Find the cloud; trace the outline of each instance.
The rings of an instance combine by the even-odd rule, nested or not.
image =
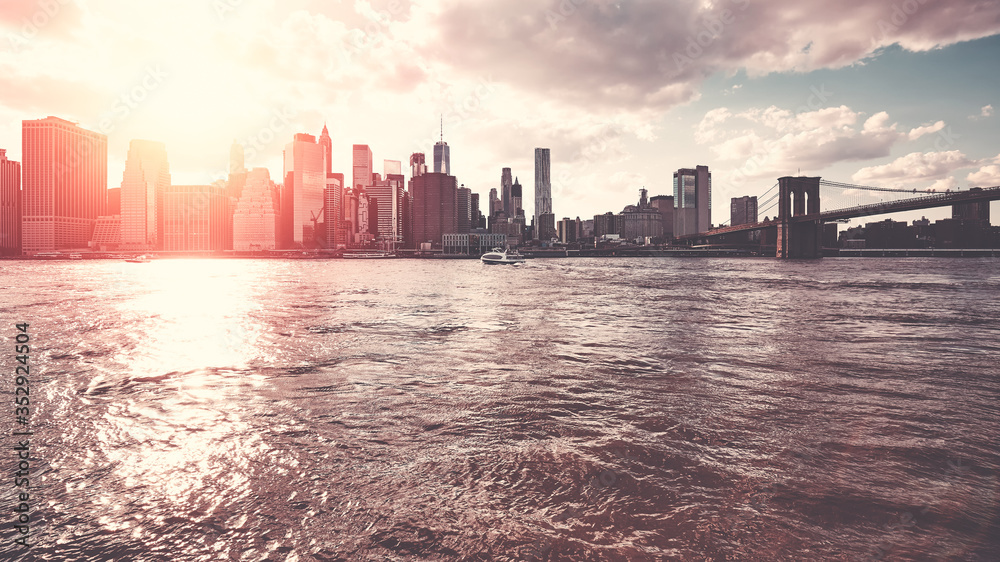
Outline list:
[[[949,177],[942,179],[936,181],[927,188],[928,191],[934,191],[936,192],[952,190],[958,188],[958,182],[954,176],[949,176]]]
[[[898,44],[911,51],[923,51],[1000,32],[1000,3],[963,0],[944,2],[912,1],[914,9],[863,0],[847,0],[839,3],[790,5],[778,0],[721,0],[713,2],[663,2],[659,0],[542,0],[446,0],[414,8],[411,24],[426,31],[414,36],[416,50],[426,57],[466,71],[490,67],[498,80],[596,110],[618,107],[662,109],[692,101],[705,77],[744,69],[751,78],[777,72],[805,72],[825,68],[841,68],[864,60],[888,45]]]
[[[695,140],[700,144],[709,144],[718,159],[736,163],[735,175],[747,178],[772,178],[801,169],[817,172],[837,162],[864,160],[887,156],[894,144],[905,137],[884,111],[868,117],[859,127],[858,123],[862,115],[846,106],[833,107],[799,113],[773,106],[766,108],[754,108],[735,114],[725,108],[718,108],[707,113],[695,129]],[[722,167],[723,174],[731,171]]]
[[[994,116],[994,109],[992,105],[986,105],[981,108],[979,115],[970,115],[969,118],[971,120],[979,120],[988,118]]]
[[[892,162],[884,165],[863,168],[851,176],[853,180],[862,184],[875,183],[881,185],[904,186],[913,182],[931,180],[942,179],[958,170],[977,165],[977,161],[969,159],[965,154],[957,150],[941,152],[914,152],[898,158]]]
[[[937,132],[941,130],[946,126],[944,121],[938,121],[932,125],[927,125],[915,128],[910,131],[908,135],[909,140],[916,140],[925,135]]]
[[[1000,154],[996,158],[992,159],[992,164],[985,164],[978,170],[969,174],[966,178],[968,182],[974,186],[989,187],[1000,185]]]

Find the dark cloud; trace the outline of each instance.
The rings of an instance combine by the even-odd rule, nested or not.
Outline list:
[[[721,0],[710,4],[695,1],[663,2],[659,0],[549,0],[540,3],[533,0],[447,0],[439,10],[423,20],[432,32],[420,48],[424,54],[466,71],[490,72],[496,79],[570,102],[593,107],[667,107],[693,99],[703,78],[713,73],[745,68],[751,75],[844,66],[872,55],[878,48],[896,43],[913,50],[923,50],[960,41],[991,35],[1000,31],[1000,3],[977,0],[905,0],[892,5],[861,0],[836,2],[779,2],[775,0]]]

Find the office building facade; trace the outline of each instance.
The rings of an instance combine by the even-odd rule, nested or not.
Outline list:
[[[247,173],[246,182],[233,214],[233,249],[239,251],[261,251],[278,249],[278,232],[280,215],[278,190],[266,168],[255,168]]]
[[[162,248],[163,219],[160,212],[164,190],[170,186],[171,180],[165,145],[160,142],[136,139],[130,142],[126,165],[121,185],[122,248],[129,250],[157,250]]]
[[[410,190],[412,197],[412,234],[414,247],[419,248],[422,243],[430,243],[434,246],[440,246],[443,234],[456,234],[458,227],[458,185],[455,177],[439,173],[428,173],[411,179]]]
[[[708,231],[711,225],[711,174],[707,166],[698,166],[693,169],[680,169],[673,174],[673,193],[675,209],[674,235],[678,236]]]
[[[535,239],[546,240],[555,236],[554,214],[551,218],[551,225],[548,221],[542,226],[542,215],[552,215],[551,172],[550,149],[546,148],[535,148],[535,206],[534,211]]]
[[[51,116],[43,119],[22,121],[22,184],[21,199],[22,221],[21,236],[23,253],[69,249],[82,249],[88,246],[98,217],[106,214],[107,196],[107,136],[84,129],[69,121]]]
[[[286,146],[284,152],[284,184],[281,196],[280,207],[281,217],[280,222],[279,245],[283,249],[316,247],[320,242],[315,231],[317,222],[322,218],[326,181],[324,149],[311,134],[296,134],[293,141]]]
[[[0,256],[17,256],[21,254],[21,230],[22,222],[21,199],[21,163],[7,159],[5,148],[0,150]]]
[[[756,196],[745,196],[731,199],[731,208],[730,225],[732,226],[756,223],[758,221],[757,217],[758,213],[758,201]]]
[[[226,235],[225,231],[226,227],[227,198],[223,187],[212,185],[172,185],[165,190],[163,196],[163,250],[179,252],[208,252],[224,250]]]

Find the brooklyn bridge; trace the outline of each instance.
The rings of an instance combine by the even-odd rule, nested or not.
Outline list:
[[[781,177],[775,185],[758,197],[759,216],[776,210],[774,217],[753,223],[725,226],[701,233],[679,236],[676,241],[694,247],[714,248],[755,246],[767,252],[772,247],[777,258],[818,258],[823,256],[823,231],[825,223],[844,222],[854,218],[891,213],[1000,200],[1000,186],[943,192],[911,190],[855,185],[826,180],[819,177]]]

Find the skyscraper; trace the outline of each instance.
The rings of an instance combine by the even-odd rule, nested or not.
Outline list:
[[[384,175],[387,179],[391,175],[401,175],[402,173],[401,161],[395,160],[384,160]]]
[[[480,208],[480,197],[478,193],[471,193],[470,199],[471,215],[471,220],[470,227],[473,229],[481,228],[482,216]]]
[[[461,234],[467,234],[470,232],[472,216],[471,195],[472,197],[471,189],[467,188],[463,185],[457,189],[457,228],[456,233]]]
[[[219,251],[224,249],[226,237],[226,228],[229,223],[226,219],[227,205],[224,187],[212,185],[191,185],[179,186],[171,185],[166,188],[162,196],[163,238],[162,250],[194,252]]]
[[[434,147],[434,154],[433,171],[440,174],[451,175],[450,166],[450,149],[445,141],[443,141],[443,117],[442,115],[441,126],[441,136],[439,142],[436,143]]]
[[[323,147],[323,151],[325,163],[325,174],[330,175],[332,172],[332,140],[329,134],[326,123],[325,122],[319,140],[319,144]]]
[[[511,168],[503,168],[502,170],[500,194],[502,209],[509,216],[513,216],[515,212],[512,206],[511,201],[512,175]]]
[[[233,248],[239,251],[259,251],[276,249],[279,219],[278,192],[266,168],[255,168],[247,174],[245,187],[234,212],[233,221]]]
[[[311,134],[296,134],[293,141],[286,146],[284,152],[284,189],[282,193],[280,208],[281,216],[279,246],[283,248],[311,248],[321,243],[315,230],[316,223],[322,218],[326,178],[323,148]]]
[[[404,175],[392,173],[387,175],[385,179],[378,178],[376,173],[376,181],[366,189],[377,218],[374,225],[370,225],[370,229],[375,233],[379,242],[385,243],[386,247],[394,248],[403,242],[402,221],[402,204],[404,189]],[[392,169],[388,165],[386,169]]]
[[[535,239],[546,240],[555,235],[554,214],[551,220],[545,220],[545,229],[541,228],[541,214],[549,215],[553,214],[552,207],[550,169],[550,148],[535,148],[535,206],[534,211]]]
[[[363,188],[371,184],[373,171],[373,153],[368,145],[363,145],[355,144],[352,151],[353,157],[353,175],[351,188],[356,189]]]
[[[707,231],[711,224],[711,174],[706,166],[696,166],[696,169],[680,169],[673,174],[673,194],[676,213],[674,227],[674,235],[679,236]]]
[[[523,205],[522,198],[523,190],[518,178],[516,178],[510,189],[510,206],[508,213],[510,216],[515,217],[519,215],[523,215]]]
[[[230,152],[230,157],[229,172],[226,192],[227,196],[233,197],[237,199],[240,197],[244,184],[245,186],[247,172],[245,165],[244,151],[243,146],[234,139]]]
[[[411,178],[414,178],[427,173],[427,167],[425,161],[425,155],[422,153],[413,153],[410,158]]]
[[[121,244],[123,249],[136,250],[153,250],[162,249],[163,222],[160,212],[164,190],[170,186],[171,180],[165,145],[160,142],[144,140],[131,140],[121,187]]]
[[[0,149],[0,256],[16,256],[21,254],[21,164],[15,161],[7,160],[6,149]]]
[[[430,243],[438,247],[442,242],[442,235],[457,233],[458,221],[457,181],[455,177],[439,173],[428,173],[410,179],[410,192],[412,196],[412,230],[413,244],[418,248],[421,243]]]
[[[744,196],[737,198],[731,198],[731,210],[730,225],[733,226],[753,223],[757,222],[758,204],[756,196]]]
[[[107,199],[107,139],[105,135],[86,130],[69,121],[50,116],[39,120],[26,120],[22,122],[22,250],[26,253],[66,249],[87,248],[98,216],[105,214]]]
[[[345,247],[347,242],[347,231],[343,225],[344,175],[340,173],[329,173],[326,182],[324,214],[324,223],[326,234],[326,248]]]

